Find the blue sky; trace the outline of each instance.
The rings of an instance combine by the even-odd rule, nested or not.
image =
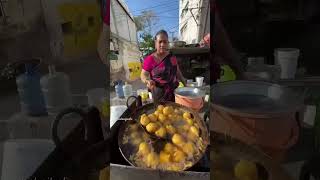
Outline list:
[[[171,40],[172,33],[170,32],[174,32],[174,36],[178,38],[179,22],[179,0],[163,0],[159,1],[151,0],[124,0],[128,6],[130,11],[133,16],[137,16],[140,15],[141,11],[144,10],[149,10],[149,9],[154,11],[158,17],[159,20],[156,26],[153,27],[153,36],[158,30],[163,29],[167,31],[170,38]]]

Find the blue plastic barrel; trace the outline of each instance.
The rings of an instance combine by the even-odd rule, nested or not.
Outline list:
[[[45,104],[44,98],[41,90],[40,81],[40,74],[38,68],[36,64],[28,64],[30,63],[24,65],[26,70],[25,73],[21,74],[22,75],[17,76],[16,80],[17,88],[19,95],[20,99],[21,111],[29,115],[33,116],[37,116],[47,114]]]
[[[122,82],[120,81],[118,81],[115,86],[115,91],[118,98],[123,98],[124,97],[123,86]]]

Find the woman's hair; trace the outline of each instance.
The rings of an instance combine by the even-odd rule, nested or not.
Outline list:
[[[168,34],[165,30],[161,30],[157,32],[154,38],[154,40],[157,40],[157,36],[161,34],[165,35],[168,39]]]

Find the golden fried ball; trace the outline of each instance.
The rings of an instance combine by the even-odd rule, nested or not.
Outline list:
[[[154,115],[157,117],[159,117],[159,115],[161,112],[157,110],[154,112]]]
[[[199,136],[199,131],[196,127],[192,126],[190,128],[190,133],[191,131],[194,135]]]
[[[172,142],[177,145],[180,145],[184,143],[184,141],[183,137],[179,134],[175,133],[177,134],[174,134],[172,138]]]
[[[154,114],[149,114],[148,117],[152,122],[156,122],[157,120],[157,116]]]
[[[195,152],[195,145],[191,142],[186,142],[188,143],[184,144],[182,149],[184,153],[186,153],[188,155],[193,155]]]
[[[146,126],[146,130],[150,133],[153,133],[159,129],[159,125],[156,123],[152,122],[150,123]]]
[[[166,129],[164,127],[160,127],[157,131],[155,131],[156,136],[163,138],[166,136]]]
[[[187,112],[184,112],[183,114],[183,118],[186,119],[191,119],[191,113]]]
[[[172,113],[173,111],[172,107],[168,106],[163,109],[163,114],[168,115]]]
[[[173,153],[175,150],[175,146],[171,143],[166,143],[164,147],[164,152],[171,153]]]
[[[170,154],[163,151],[160,152],[159,160],[160,158],[160,163],[169,163],[170,161]]]
[[[159,158],[158,154],[157,154],[153,152],[152,151],[149,155],[148,153],[147,160],[147,166],[152,168],[156,168],[158,166],[159,162]]]
[[[157,110],[161,112],[163,111],[164,107],[163,105],[158,105]]]
[[[150,122],[150,119],[146,116],[140,118],[140,122],[143,126],[147,126]]]
[[[188,118],[186,119],[185,119],[188,125],[192,126],[194,123],[192,119]]]
[[[167,120],[167,116],[163,114],[159,114],[158,118],[161,123],[162,121],[162,123]]]
[[[181,162],[185,160],[186,158],[185,154],[183,154],[185,153],[180,150],[177,150],[173,155],[173,160],[176,162]]]
[[[150,153],[150,149],[148,144],[145,142],[141,142],[143,143],[140,143],[138,152],[142,154],[146,154]]]
[[[199,125],[196,123],[194,123],[193,125],[198,131],[200,129]]]

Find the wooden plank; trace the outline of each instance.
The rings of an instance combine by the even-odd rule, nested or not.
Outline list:
[[[210,53],[210,48],[206,48],[192,47],[175,47],[170,49],[171,52],[176,55],[181,54],[203,54]]]

